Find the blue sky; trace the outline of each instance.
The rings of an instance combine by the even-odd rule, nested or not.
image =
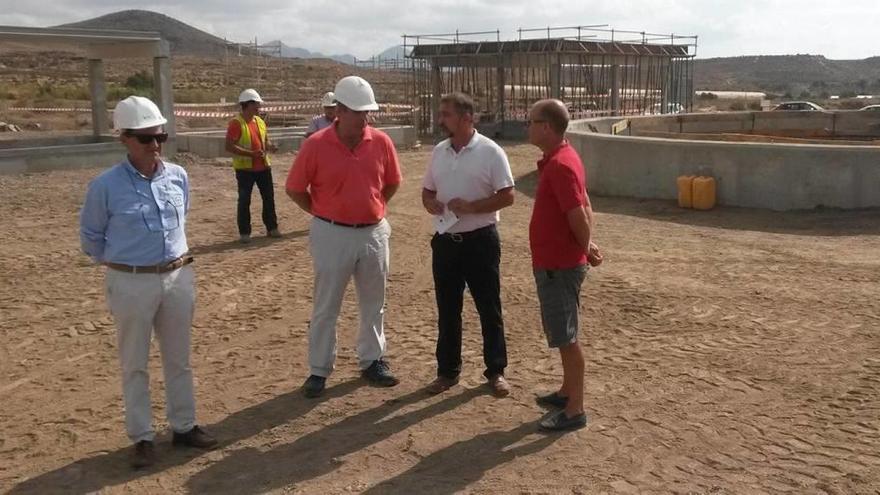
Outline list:
[[[578,1],[560,2],[537,0],[492,1],[484,0],[449,0],[442,2],[418,0],[327,1],[277,0],[190,0],[186,2],[167,0],[140,1],[128,0],[49,0],[49,4],[16,0],[0,0],[0,25],[47,26],[77,21],[129,8],[147,9],[163,13],[221,37],[236,41],[280,39],[289,45],[329,54],[346,53],[365,58],[401,42],[400,35],[502,29],[502,39],[515,39],[517,28],[605,24],[615,28],[664,33],[699,35],[699,58],[722,56],[809,53],[836,59],[863,58],[880,54],[875,34],[880,16],[880,0],[851,0],[847,2],[776,0],[722,0],[708,1],[686,0],[619,0],[612,2]]]

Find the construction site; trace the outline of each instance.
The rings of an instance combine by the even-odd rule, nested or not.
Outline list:
[[[75,32],[67,28],[0,28],[1,119],[25,129],[0,135],[0,192],[7,215],[0,225],[0,401],[0,492],[14,494],[92,493],[497,494],[703,494],[778,493],[870,494],[880,488],[880,344],[876,331],[880,317],[880,224],[877,220],[875,117],[847,113],[737,112],[703,115],[677,113],[692,108],[697,38],[614,30],[604,25],[520,30],[507,41],[501,32],[405,35],[405,58],[351,64],[251,54],[260,44],[204,55],[175,55],[154,32]],[[104,268],[83,253],[78,233],[80,211],[90,180],[125,157],[107,113],[125,80],[141,70],[153,76],[152,94],[171,124],[164,154],[188,173],[192,202],[185,223],[197,294],[191,340],[198,422],[221,442],[210,452],[174,448],[165,410],[164,380],[156,342],[148,359],[158,462],[148,469],[130,469],[131,440],[126,436],[116,323],[108,310]],[[308,333],[314,296],[309,230],[312,217],[286,198],[284,184],[301,142],[303,125],[335,80],[356,73],[373,83],[380,106],[374,124],[388,130],[396,144],[403,180],[386,213],[393,230],[384,320],[388,362],[402,381],[394,388],[370,387],[361,377],[357,359],[358,305],[354,287],[348,286],[338,323],[338,357],[322,398],[305,398],[300,387],[309,374]],[[516,201],[500,213],[501,289],[511,394],[497,399],[485,384],[480,317],[466,295],[463,312],[462,369],[459,384],[436,396],[425,392],[436,374],[437,313],[432,264],[433,218],[422,205],[423,178],[439,135],[435,121],[440,94],[464,90],[478,100],[481,133],[496,137],[510,161]],[[606,255],[603,265],[590,270],[580,295],[580,340],[584,352],[587,427],[564,434],[539,432],[536,423],[548,412],[535,403],[536,396],[556,390],[563,373],[558,351],[547,348],[528,240],[542,150],[520,140],[529,105],[547,96],[561,98],[574,116],[567,138],[583,159],[595,225],[592,237]],[[253,85],[265,95],[270,130],[282,146],[272,161],[280,238],[255,234],[249,244],[239,243],[236,215],[237,185],[230,158],[218,147],[239,90]],[[718,180],[718,206],[708,211],[679,208],[674,198],[676,176],[710,174]],[[712,134],[787,134],[792,139],[821,135],[858,136],[861,143],[750,142],[710,138]],[[51,46],[23,47],[26,32],[35,41],[78,45],[72,54]]]
[[[679,113],[693,106],[693,61],[697,51],[697,37],[615,30],[603,25],[536,29],[519,29],[515,40],[502,41],[500,32],[470,32],[403,36],[403,46],[410,60],[411,83],[408,87],[408,99],[421,111],[414,121],[421,135],[435,132],[434,116],[438,111],[440,97],[445,93],[460,91],[472,96],[480,109],[481,128],[490,136],[522,139],[527,112],[534,102],[546,98],[556,98],[564,101],[574,119],[603,116]]]

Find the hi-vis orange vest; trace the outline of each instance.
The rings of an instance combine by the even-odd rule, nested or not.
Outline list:
[[[247,123],[240,114],[234,118],[240,125],[242,130],[241,135],[236,144],[242,148],[249,150],[251,149],[251,137],[250,129]],[[234,154],[232,161],[234,170],[248,170],[253,168],[253,158]],[[266,152],[267,140],[267,127],[264,121],[258,116],[253,116],[257,125],[259,133],[259,140],[263,145],[262,149]],[[264,154],[264,162],[268,168],[270,165],[268,154]]]

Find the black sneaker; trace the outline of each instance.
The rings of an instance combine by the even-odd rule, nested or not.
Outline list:
[[[385,387],[392,387],[398,384],[399,380],[392,373],[387,363],[380,359],[375,361],[366,369],[362,371],[362,376],[374,385]]]
[[[309,398],[316,398],[323,394],[325,387],[326,379],[327,378],[315,375],[310,375],[303,385],[302,389],[305,396]]]
[[[156,455],[153,441],[144,440],[136,443],[133,448],[130,458],[130,464],[134,469],[138,469],[151,466],[156,463]]]
[[[566,407],[568,402],[568,397],[561,396],[558,392],[553,392],[549,394],[535,397],[535,400],[538,405],[549,407],[559,408],[561,409]]]
[[[585,427],[587,423],[587,417],[585,413],[581,413],[572,417],[568,417],[563,409],[549,414],[539,421],[539,427],[546,431],[562,431],[579,429]]]
[[[177,446],[181,446],[192,447],[202,449],[210,449],[216,446],[218,442],[216,439],[207,433],[198,426],[195,426],[187,432],[183,433],[173,432],[172,445]]]

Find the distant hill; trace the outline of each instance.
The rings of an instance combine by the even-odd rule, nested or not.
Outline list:
[[[764,91],[781,95],[788,93],[796,98],[804,91],[816,96],[822,93],[837,94],[848,92],[861,93],[880,93],[880,57],[873,57],[861,60],[831,60],[819,55],[787,55],[783,56],[749,56],[703,59],[695,61],[695,84],[698,89]]]
[[[867,93],[880,94],[880,56],[859,60],[831,60],[819,55],[786,55],[782,56],[749,56],[701,59],[695,61],[695,88],[701,90],[760,91],[782,95],[788,94],[793,97],[819,96],[824,94]],[[157,31],[170,42],[172,53],[182,55],[209,56],[223,56],[225,52],[225,40],[163,14],[141,10],[126,10],[83,21],[64,25],[60,27]],[[349,54],[328,55],[274,41],[280,43],[282,57],[310,59],[325,58],[353,65],[355,57]],[[403,58],[403,47],[397,44],[376,55],[375,59],[392,59]]]
[[[391,47],[376,55],[376,58],[393,59],[403,59],[408,53],[412,51],[412,46],[407,47],[406,52],[403,45],[396,45]]]
[[[326,58],[348,64],[353,64],[355,60],[354,56],[349,54],[333,55],[327,55],[317,52],[312,52],[306,49],[297,47],[292,47],[278,40],[274,40],[265,44],[270,45],[276,45],[280,44],[281,50],[281,56],[287,58],[301,58],[305,59]]]
[[[159,32],[170,43],[172,53],[177,54],[204,56],[222,56],[225,52],[225,41],[222,39],[163,14],[141,10],[126,10],[75,23],[65,24],[57,27],[96,29],[106,29],[148,31]]]

